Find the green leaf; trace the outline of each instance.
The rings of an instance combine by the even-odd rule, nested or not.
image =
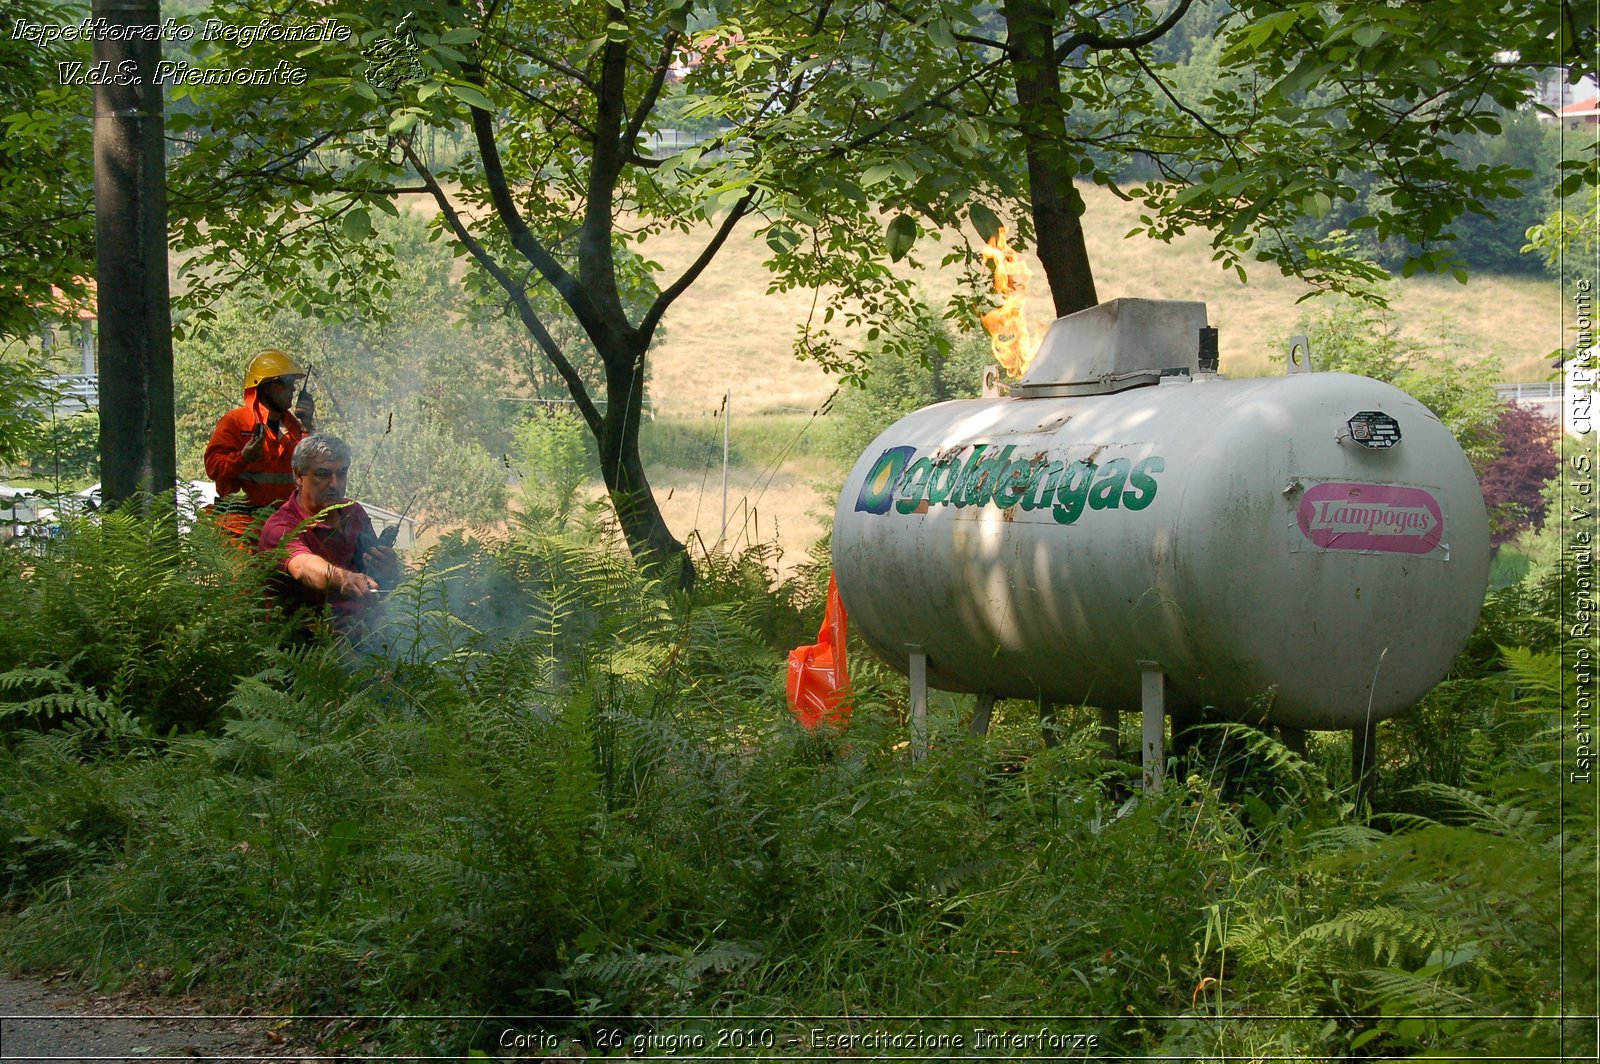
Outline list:
[[[860,185],[846,178],[841,177],[835,180],[834,187],[847,199],[859,203],[868,203],[868,197]]]
[[[451,82],[448,86],[449,91],[455,96],[471,106],[493,113],[498,110],[497,105],[478,87],[464,82]]]
[[[358,207],[350,210],[343,215],[341,222],[342,231],[347,238],[353,241],[362,241],[372,236],[374,231],[368,210],[364,207]]]
[[[862,186],[869,188],[888,180],[895,172],[892,166],[880,164],[870,167],[862,174],[861,181]]]
[[[799,235],[791,228],[785,225],[774,225],[768,229],[765,238],[768,245],[775,253],[782,254],[786,253],[798,245],[800,241]]]
[[[1002,224],[1000,218],[987,206],[980,202],[972,205],[969,212],[970,217],[980,236],[987,242],[997,237]]]
[[[1352,32],[1352,37],[1358,45],[1364,48],[1370,48],[1381,42],[1385,38],[1386,34],[1382,28],[1368,24],[1359,26]]]
[[[892,261],[898,262],[908,254],[919,234],[919,228],[914,218],[909,215],[902,214],[895,217],[887,226],[885,245]]]
[[[1321,62],[1313,55],[1305,58],[1300,64],[1269,91],[1269,96],[1285,101],[1318,83],[1335,68],[1333,64]]]
[[[1238,52],[1259,49],[1271,36],[1285,34],[1300,17],[1300,12],[1292,9],[1252,21],[1231,46],[1226,56],[1230,60],[1237,60],[1241,58]]]
[[[1395,1033],[1400,1039],[1411,1040],[1421,1037],[1426,1031],[1426,1021],[1416,1017],[1408,1017],[1400,1019],[1396,1024]]]
[[[1384,1027],[1372,1027],[1356,1036],[1350,1043],[1350,1049],[1354,1050],[1363,1046],[1385,1033]]]

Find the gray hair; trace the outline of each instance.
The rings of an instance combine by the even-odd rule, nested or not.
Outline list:
[[[292,470],[297,475],[305,475],[319,459],[324,459],[337,463],[350,463],[352,452],[350,446],[344,440],[330,433],[313,433],[304,437],[296,446],[291,459]]]

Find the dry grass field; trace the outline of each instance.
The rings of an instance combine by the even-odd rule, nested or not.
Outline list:
[[[667,314],[665,338],[654,354],[651,396],[659,414],[678,417],[704,414],[719,407],[725,389],[732,388],[736,412],[811,409],[826,397],[834,385],[815,365],[797,362],[790,353],[796,328],[812,310],[810,293],[768,294],[763,243],[748,233],[730,243],[695,287]],[[1309,289],[1258,264],[1243,283],[1214,263],[1203,235],[1165,244],[1125,234],[1138,223],[1138,208],[1095,186],[1083,186],[1088,208],[1084,221],[1101,300],[1125,296],[1203,300],[1220,333],[1224,371],[1236,376],[1270,374],[1308,305],[1296,303]],[[1425,277],[1399,282],[1392,317],[1408,335],[1460,347],[1462,355],[1495,357],[1507,382],[1545,379],[1548,353],[1560,344],[1556,283],[1542,279],[1473,278],[1466,286],[1448,278]],[[642,250],[674,276],[698,253],[702,239],[673,232],[649,241]],[[1029,300],[1030,317],[1042,327],[1051,319],[1041,273],[1033,261],[1035,281]],[[947,294],[954,285],[953,275],[929,270],[918,281],[933,299]]]
[[[799,454],[775,468],[744,466],[729,470],[727,526],[722,538],[725,548],[738,551],[756,544],[776,545],[782,553],[778,571],[787,574],[806,561],[807,550],[820,539],[832,523],[834,497],[843,472],[828,460],[812,454]],[[651,475],[668,525],[679,538],[694,536],[691,548],[697,556],[702,545],[709,548],[717,544],[722,521],[722,486],[720,465],[696,470],[659,470]]]

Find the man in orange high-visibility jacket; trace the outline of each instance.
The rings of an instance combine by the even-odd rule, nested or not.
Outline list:
[[[220,524],[239,538],[252,542],[265,516],[295,491],[290,458],[296,445],[313,427],[315,407],[308,391],[296,405],[295,392],[305,373],[288,354],[278,349],[265,349],[252,358],[244,376],[243,405],[226,413],[216,425],[203,459],[207,475],[215,482],[218,498],[214,511]]]

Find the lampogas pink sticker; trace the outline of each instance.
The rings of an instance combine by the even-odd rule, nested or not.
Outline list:
[[[1301,498],[1296,521],[1302,534],[1320,549],[1423,555],[1438,549],[1444,534],[1444,517],[1439,502],[1431,492],[1421,487],[1328,481],[1309,488]]]

